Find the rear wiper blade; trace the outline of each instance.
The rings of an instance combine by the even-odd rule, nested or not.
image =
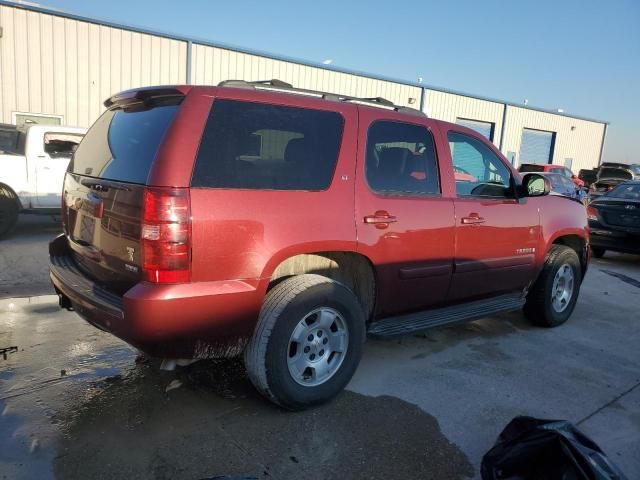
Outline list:
[[[89,179],[82,179],[80,182],[81,184],[90,188],[94,190],[101,191],[107,191],[111,188],[117,190],[130,191],[130,188],[121,185],[109,183],[109,182],[93,180]]]

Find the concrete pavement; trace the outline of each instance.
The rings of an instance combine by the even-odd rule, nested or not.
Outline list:
[[[575,312],[567,324],[550,330],[532,327],[519,312],[391,341],[368,340],[362,362],[347,390],[330,404],[304,413],[284,413],[261,399],[253,390],[239,361],[202,362],[173,372],[159,372],[157,362],[141,358],[128,345],[87,325],[73,313],[58,310],[55,296],[38,294],[51,291],[46,278],[46,241],[60,229],[51,219],[31,217],[12,239],[0,243],[0,293],[14,298],[0,299],[0,346],[18,345],[19,350],[0,362],[0,478],[151,478],[194,479],[226,474],[249,475],[258,478],[404,478],[478,478],[480,460],[509,420],[519,414],[572,420],[596,441],[629,478],[640,478],[640,286],[640,257],[610,254],[592,263]]]

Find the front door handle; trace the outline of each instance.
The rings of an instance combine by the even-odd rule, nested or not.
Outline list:
[[[391,215],[385,211],[377,211],[372,215],[368,215],[364,217],[364,223],[368,224],[372,224],[376,226],[376,228],[381,229],[387,228],[390,225],[388,224],[397,222],[397,218]]]
[[[480,224],[485,223],[486,220],[482,217],[481,217],[476,213],[472,213],[468,215],[470,216],[462,217],[461,219],[461,223],[464,224]]]

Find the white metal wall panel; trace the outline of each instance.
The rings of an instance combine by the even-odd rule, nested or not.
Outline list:
[[[562,165],[565,158],[573,158],[573,170],[576,174],[581,168],[591,168],[598,165],[601,141],[604,133],[604,124],[513,106],[507,106],[506,124],[502,148],[502,152],[520,152],[523,129],[527,128],[552,132],[556,132],[552,163]],[[519,156],[516,160],[516,166],[521,164]]]
[[[0,5],[0,20],[4,35],[0,39],[0,122],[11,123],[14,112],[60,115],[68,125],[89,126],[103,110],[102,102],[110,95],[120,90],[146,85],[186,83],[187,42],[30,10],[23,8]],[[597,166],[604,129],[604,123],[577,119],[513,106],[506,106],[506,128],[502,133],[504,103],[425,88],[424,110],[431,117],[451,122],[464,119],[495,124],[493,142],[505,152],[520,152],[523,128],[556,132],[553,163],[561,164],[565,158],[573,158],[573,171]],[[361,97],[384,97],[399,105],[419,108],[421,91],[419,87],[275,59],[193,43],[191,81],[196,84],[215,84],[228,79],[252,80],[278,78],[301,88],[314,89]]]
[[[193,44],[191,83],[203,85],[215,85],[224,80],[234,79],[243,80],[266,80],[276,78],[292,84],[296,87],[362,97],[383,97],[399,105],[419,108],[421,88],[417,87],[314,67],[198,44]],[[414,99],[411,104],[409,99]]]
[[[186,42],[61,17],[2,5],[0,9],[0,23],[3,33],[0,43],[0,122],[11,123],[14,112],[21,112],[62,115],[66,125],[89,126],[103,110],[102,102],[112,94],[128,88],[158,84],[186,83]]]
[[[455,123],[458,118],[473,120],[491,123],[495,124],[493,143],[497,146],[499,146],[502,133],[501,129],[504,105],[500,103],[444,92],[436,90],[426,89],[423,109],[429,117]]]

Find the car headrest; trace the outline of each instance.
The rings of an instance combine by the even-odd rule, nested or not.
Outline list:
[[[288,142],[285,148],[284,155],[284,161],[286,162],[299,163],[304,162],[305,158],[310,158],[313,153],[308,142],[303,138],[294,138]]]
[[[405,170],[406,160],[412,156],[410,149],[399,147],[389,147],[381,151],[379,158],[379,163],[377,171],[379,175],[401,175]]]

